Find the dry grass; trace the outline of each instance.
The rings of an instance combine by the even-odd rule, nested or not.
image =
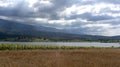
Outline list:
[[[16,51],[18,50],[14,50],[8,51],[10,50],[0,51],[0,67],[120,67],[120,49],[80,49],[78,50],[20,50]]]

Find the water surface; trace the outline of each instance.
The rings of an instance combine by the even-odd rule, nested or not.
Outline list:
[[[118,43],[107,43],[93,42],[0,42],[0,44],[18,44],[31,45],[42,45],[55,46],[75,46],[88,47],[92,46],[99,47],[112,47],[112,46],[116,47],[120,47],[120,44]]]

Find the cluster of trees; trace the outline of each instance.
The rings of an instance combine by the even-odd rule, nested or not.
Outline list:
[[[106,39],[103,37],[102,38],[94,37],[90,36],[92,37],[89,36],[85,38],[83,37],[74,36],[76,37],[72,36],[62,36],[64,35],[60,36],[62,35],[58,36],[57,35],[51,36],[47,34],[46,36],[44,35],[45,36],[40,35],[42,36],[37,36],[23,35],[11,35],[0,33],[0,41],[13,41],[26,42],[41,42],[45,41],[46,42],[51,41],[58,42],[56,41],[69,42],[120,42],[120,40],[118,39],[111,39],[113,38],[109,39],[110,38]]]
[[[30,37],[21,36],[17,37],[12,37],[8,38],[8,37],[0,39],[0,41],[13,41],[26,42],[51,42],[49,41],[58,42],[60,41],[65,42],[102,42],[106,43],[115,42],[120,42],[120,40],[97,40],[83,39],[68,39],[64,38],[66,39],[62,39],[56,38],[58,39],[53,38],[49,38],[39,37]]]

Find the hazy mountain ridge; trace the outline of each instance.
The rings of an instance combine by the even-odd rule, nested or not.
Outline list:
[[[4,20],[0,19],[0,39],[8,38],[17,37],[23,36],[26,37],[30,37],[28,38],[33,37],[38,37],[50,39],[57,40],[83,40],[81,39],[86,40],[120,40],[120,36],[106,37],[108,36],[100,36],[90,35],[86,35],[80,34],[82,35],[76,34],[74,34],[62,32],[54,28],[44,27],[45,26],[40,26],[36,28],[35,26],[24,24],[11,21]]]

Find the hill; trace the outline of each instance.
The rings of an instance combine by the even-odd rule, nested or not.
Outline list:
[[[36,28],[35,26],[21,23],[22,22],[16,22],[5,20],[0,19],[0,40],[3,41],[101,41],[106,42],[111,41],[115,40],[113,41],[118,41],[120,40],[120,36],[109,37],[105,36],[86,35],[82,34],[81,35],[77,34],[74,34],[62,32],[60,30],[53,28],[48,27],[40,26]]]

